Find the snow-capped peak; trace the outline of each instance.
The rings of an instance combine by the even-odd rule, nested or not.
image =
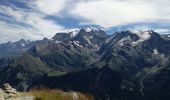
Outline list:
[[[142,42],[151,38],[151,33],[154,33],[151,31],[145,31],[133,32],[131,31],[132,34],[136,34],[139,38],[139,40],[132,42],[132,46],[133,44],[134,46],[139,43]]]
[[[71,38],[76,37],[74,36],[78,36],[76,35],[81,31],[78,29],[73,29],[75,30],[71,30],[67,33],[69,33]]]
[[[151,36],[152,31],[146,31],[148,30],[144,31],[136,31],[130,30],[131,33],[134,34],[138,35],[141,40],[144,41],[150,38]]]
[[[77,36],[81,29],[71,29],[66,32],[66,33],[70,34],[71,39],[72,38],[76,36]],[[98,31],[103,29],[99,29],[92,27],[87,27],[82,29],[84,30],[84,31],[88,33],[94,31]]]
[[[92,27],[86,27],[88,28],[83,28],[86,32],[97,31],[99,31],[99,29]]]
[[[71,36],[69,37],[71,38],[75,38],[73,37],[77,36],[80,31],[80,29],[71,29],[67,30],[66,32],[63,32]]]

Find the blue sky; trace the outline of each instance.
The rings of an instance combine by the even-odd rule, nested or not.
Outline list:
[[[144,30],[149,30],[151,29],[162,34],[166,34],[170,33],[170,6],[169,8],[170,2],[167,0],[1,0],[0,3],[0,43],[10,41],[14,41],[18,40],[22,38],[26,39],[33,40],[41,39],[45,37],[50,38],[56,34],[57,32],[61,32],[68,31],[73,29],[82,28],[86,27],[91,26],[104,29],[109,35],[117,31],[128,30],[128,29],[141,31]]]

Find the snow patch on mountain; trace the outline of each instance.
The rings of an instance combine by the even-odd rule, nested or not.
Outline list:
[[[101,48],[96,44],[96,45],[93,46],[98,50]]]
[[[69,38],[75,38],[73,37],[77,36],[80,31],[80,29],[70,29],[68,30],[62,34],[67,34],[71,37]]]
[[[26,45],[23,43],[20,45],[23,47]]]
[[[131,33],[134,34],[138,35],[140,39],[140,41],[144,41],[150,38],[151,36],[152,31],[137,31],[139,32],[131,30]]]
[[[79,41],[73,41],[73,43],[77,46],[82,48],[84,46],[80,45]]]
[[[84,37],[90,46],[92,44],[89,38],[90,37],[85,36]]]
[[[151,38],[151,35],[152,31],[141,31],[135,32],[137,31],[131,31],[132,34],[136,34],[139,38],[139,40],[135,41],[132,42],[132,45],[135,46],[138,44]]]
[[[101,30],[93,27],[88,27],[86,28],[82,28],[88,33],[93,31],[97,31]]]
[[[58,44],[62,42],[63,41],[60,41],[56,40],[55,43]]]
[[[69,33],[71,38],[73,38],[78,35],[78,33],[81,31],[78,29],[73,29],[75,30],[71,30],[67,33]]]
[[[131,39],[129,35],[128,37],[122,38],[122,39],[118,41],[118,45],[123,46],[127,41],[131,41]]]
[[[153,55],[154,53],[155,55],[159,54],[158,50],[156,49],[154,49],[153,51]]]

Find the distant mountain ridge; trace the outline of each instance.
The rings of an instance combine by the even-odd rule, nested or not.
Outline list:
[[[21,39],[19,41],[13,42],[9,42],[1,44],[0,45],[0,52],[1,50],[0,54],[0,58],[6,57],[10,56],[8,57],[13,56],[19,56],[23,53],[28,52],[26,51],[36,45],[47,43],[49,40],[46,38],[45,38],[42,40],[32,41]]]

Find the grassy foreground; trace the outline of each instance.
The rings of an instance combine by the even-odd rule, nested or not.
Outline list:
[[[79,93],[80,92],[71,92],[73,91],[68,92],[64,92],[60,90],[57,90],[53,89],[55,90],[47,89],[36,89],[32,90],[30,92],[26,93],[25,94],[29,96],[33,96],[35,99],[36,100],[94,100],[93,96]]]

